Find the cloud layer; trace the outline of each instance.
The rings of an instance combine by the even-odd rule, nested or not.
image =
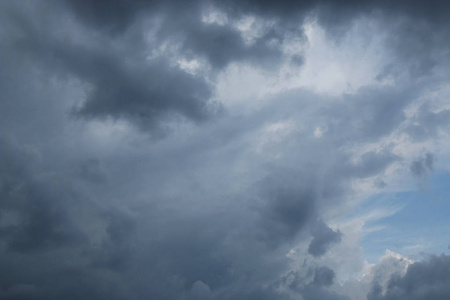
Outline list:
[[[448,3],[440,1],[375,1],[107,1],[1,1],[0,8],[0,270],[0,299],[273,299],[437,299],[447,297],[446,255],[432,256],[427,260],[411,263],[405,273],[382,272],[385,260],[372,267],[369,278],[360,275],[367,267],[360,241],[368,221],[384,217],[374,212],[362,216],[356,208],[377,193],[407,189],[418,180],[426,180],[448,156],[445,145],[448,132],[448,42]]]

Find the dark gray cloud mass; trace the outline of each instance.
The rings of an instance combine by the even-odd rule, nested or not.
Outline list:
[[[332,244],[340,242],[341,238],[341,232],[332,230],[327,225],[320,221],[318,221],[316,225],[313,226],[312,233],[313,239],[308,247],[308,251],[311,255],[315,256],[319,256],[323,255]]]
[[[334,271],[327,267],[322,266],[313,268],[307,268],[305,265],[306,272],[304,273],[298,271],[294,271],[281,278],[280,282],[277,284],[283,285],[287,285],[289,289],[299,292],[304,299],[322,299],[343,300],[347,300],[348,297],[343,296],[329,290],[326,288],[332,285],[335,279],[335,275]]]
[[[432,153],[426,153],[423,157],[419,159],[412,162],[410,168],[413,175],[419,178],[422,177],[426,176],[428,173],[433,171],[435,158]]]
[[[70,0],[64,1],[0,1],[0,299],[215,299],[219,300],[278,299],[350,299],[336,291],[338,269],[326,264],[325,256],[345,240],[345,234],[333,221],[355,196],[354,182],[369,182],[384,188],[387,184],[381,179],[391,167],[404,161],[388,138],[399,131],[416,143],[432,139],[448,128],[448,109],[438,110],[423,104],[410,117],[405,110],[449,77],[434,70],[447,63],[448,39],[440,39],[448,33],[449,3],[442,1],[345,1],[121,1]],[[235,65],[252,68],[261,76],[281,71],[288,61],[301,69],[307,60],[302,50],[290,54],[293,39],[308,44],[303,22],[314,17],[337,45],[356,19],[373,17],[382,24],[377,30],[391,29],[386,36],[387,62],[376,76],[376,82],[336,97],[299,87],[269,91],[261,99],[251,96],[244,100],[254,106],[247,110],[238,105],[230,108],[235,89],[220,95],[222,75]],[[444,299],[448,292],[447,255],[412,264],[405,276],[392,278],[384,295],[374,286],[367,299]],[[434,170],[435,156],[429,153],[410,164],[410,171],[419,178]],[[296,247],[301,258],[287,255]],[[376,84],[395,79],[398,85]],[[258,90],[271,85],[257,82]]]
[[[11,56],[18,60],[28,59],[38,67],[49,71],[48,76],[76,78],[87,85],[86,97],[74,110],[74,114],[79,117],[125,119],[148,131],[153,131],[163,119],[180,115],[194,121],[205,120],[210,112],[207,103],[211,96],[211,88],[204,79],[194,76],[174,67],[164,58],[148,60],[140,38],[117,43],[109,38],[95,36],[85,44],[72,37],[70,33],[71,28],[66,29],[69,33],[63,34],[49,30],[56,26],[69,26],[59,19],[48,19],[46,15],[35,14],[32,19],[22,11],[17,12],[12,9],[11,15],[5,15],[7,26],[13,26],[17,32],[7,37],[8,46],[7,51],[11,52]],[[30,6],[36,6],[31,1]]]
[[[450,276],[449,268],[450,264],[450,257],[443,254],[439,256],[430,256],[427,260],[409,265],[406,274],[402,276],[396,275],[392,276],[389,281],[385,293],[383,294],[380,286],[375,282],[368,296],[368,300],[383,299],[425,299],[447,299],[450,295],[450,290],[449,286]]]

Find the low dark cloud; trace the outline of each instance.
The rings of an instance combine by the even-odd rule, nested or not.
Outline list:
[[[407,110],[442,82],[433,75],[438,61],[444,62],[446,42],[439,39],[447,32],[447,4],[410,2],[326,1],[72,1],[62,1],[1,1],[0,8],[0,236],[0,299],[234,299],[348,299],[336,292],[341,270],[326,264],[329,254],[338,255],[346,234],[335,221],[354,205],[355,187],[360,181],[374,182],[380,189],[390,185],[385,175],[391,166],[412,161],[399,152],[391,135],[407,133],[412,143],[436,138],[447,127],[448,111],[421,105],[415,113]],[[340,37],[350,33],[351,23],[365,16],[380,21],[369,35],[392,25],[390,37],[398,40],[385,55],[391,68],[383,64],[378,79],[337,97],[306,87],[290,87],[289,78],[309,62],[305,53],[309,46],[303,25],[314,18],[338,46]],[[436,261],[446,264],[445,255],[412,265],[405,276],[391,279],[385,296],[374,287],[369,299],[393,299],[391,295],[414,295],[420,291],[443,293],[446,274]],[[436,168],[435,156],[430,153],[413,161],[410,170],[416,177],[424,177]],[[227,88],[227,73],[235,67],[245,88]],[[425,273],[420,290],[408,285],[418,278]],[[407,29],[415,19],[419,25],[409,34]],[[426,32],[434,32],[430,38],[414,39]],[[403,60],[397,54],[406,49],[411,49]],[[267,81],[252,78],[267,76]]]
[[[38,153],[25,149],[8,138],[2,137],[0,141],[0,218],[1,222],[0,233],[2,259],[0,264],[3,271],[0,277],[0,299],[56,299],[60,298],[75,299],[82,297],[110,297],[114,299],[121,294],[119,285],[112,284],[114,280],[97,270],[105,269],[116,271],[128,267],[134,221],[115,208],[106,210],[95,205],[84,192],[78,181],[67,172],[56,172],[40,161]],[[93,222],[104,223],[105,234],[100,243],[95,245],[93,233],[87,229],[92,228]],[[109,291],[103,290],[111,284]]]
[[[323,114],[329,117],[330,129],[330,133],[338,138],[345,139],[352,138],[353,140],[366,141],[376,140],[390,134],[396,128],[405,120],[404,110],[407,105],[416,99],[421,95],[422,91],[419,87],[399,87],[389,87],[380,90],[374,87],[366,87],[362,88],[354,95],[348,95],[339,103],[334,103],[325,109]],[[334,116],[339,116],[334,120]],[[336,110],[340,113],[335,114]]]
[[[78,42],[56,35],[52,32],[47,32],[45,27],[56,25],[47,23],[38,17],[34,20],[27,19],[27,15],[21,15],[22,21],[15,19],[11,20],[10,26],[16,26],[22,35],[9,37],[14,48],[10,50],[12,56],[18,59],[30,59],[40,68],[47,71],[46,76],[75,77],[86,85],[86,96],[73,111],[75,116],[90,118],[101,118],[124,119],[149,132],[158,128],[164,119],[179,115],[194,121],[201,121],[206,119],[210,113],[214,113],[213,108],[209,109],[208,105],[211,95],[211,89],[204,79],[187,73],[161,59],[150,61],[145,58],[141,43],[127,44],[125,50],[121,50],[113,45],[111,39],[103,39],[103,44],[92,41],[90,45],[82,45]]]
[[[304,187],[294,188],[288,180],[287,182],[279,177],[275,178],[271,176],[263,181],[264,188],[264,192],[263,196],[267,197],[267,203],[261,212],[263,233],[263,238],[267,243],[275,245],[288,241],[295,237],[298,232],[302,229],[310,222],[311,218],[315,213],[314,205],[316,198],[314,188],[306,183],[301,183]]]
[[[335,277],[335,275],[334,271],[326,267],[321,267],[316,269],[316,271],[314,275],[313,284],[323,286],[328,286],[332,285]]]
[[[8,49],[13,53],[27,52],[42,67],[51,68],[50,76],[57,70],[57,76],[74,76],[86,84],[86,97],[74,111],[79,116],[90,118],[108,118],[126,120],[146,131],[156,131],[164,127],[168,119],[175,120],[180,116],[196,122],[204,120],[217,112],[217,106],[211,104],[213,88],[202,76],[188,73],[173,64],[167,55],[148,60],[148,53],[157,49],[158,45],[169,43],[178,45],[174,55],[183,58],[204,58],[214,68],[222,69],[232,62],[252,62],[256,65],[274,65],[281,56],[280,44],[291,38],[290,30],[301,36],[303,31],[284,23],[293,14],[305,15],[315,9],[325,12],[329,6],[336,19],[349,19],[365,11],[378,8],[388,11],[400,10],[415,15],[422,11],[425,19],[430,19],[431,12],[443,13],[438,3],[424,9],[418,2],[411,5],[380,3],[375,5],[370,2],[346,1],[338,4],[326,1],[291,2],[275,3],[270,1],[256,2],[225,2],[214,5],[206,1],[195,1],[188,5],[181,2],[163,3],[156,1],[138,1],[131,4],[118,0],[107,4],[94,1],[68,1],[67,5],[50,2],[30,19],[28,13],[38,5],[30,2],[26,2],[27,10],[22,10],[10,2],[3,4],[9,15],[5,19],[6,26],[15,28],[18,34],[7,37],[14,48]],[[278,17],[274,24],[265,27],[262,34],[249,45],[245,44],[242,34],[231,24],[206,23],[201,21],[202,13],[209,10],[222,9],[227,13],[272,15]],[[151,44],[146,44],[142,21],[146,18],[161,20],[156,27],[156,37]],[[53,9],[66,18],[73,16],[73,25],[80,21],[79,27],[66,28],[67,24],[57,17],[47,18],[46,13]],[[399,119],[385,112],[396,112],[393,108],[381,112],[386,120],[378,124],[388,126]],[[86,29],[83,22],[99,31],[88,37],[88,43],[77,37],[85,35]],[[412,59],[422,57],[417,61],[425,61],[425,54],[413,54]],[[331,29],[338,20],[328,20]],[[115,32],[111,35],[102,35],[103,30]],[[378,104],[374,114],[384,106]],[[59,27],[59,32],[51,29]]]
[[[273,65],[273,61],[280,59],[281,53],[276,44],[281,42],[284,38],[284,30],[277,35],[272,27],[268,29],[250,45],[246,44],[241,33],[231,24],[206,23],[201,20],[203,14],[215,9],[214,5],[208,1],[191,1],[187,4],[183,1],[172,1],[168,3],[157,1],[139,1],[132,4],[120,0],[109,4],[86,1],[67,1],[77,18],[87,21],[90,25],[110,33],[114,36],[126,34],[126,30],[140,20],[146,17],[162,19],[162,25],[157,31],[157,38],[156,43],[173,42],[181,42],[180,46],[183,50],[181,55],[190,58],[204,58],[213,68],[222,69],[232,62],[240,61],[261,64]]]
[[[70,218],[69,209],[71,202],[77,200],[71,188],[52,175],[34,174],[32,167],[34,160],[32,153],[28,153],[19,147],[15,147],[11,142],[3,138],[0,141],[0,148],[1,158],[0,162],[1,194],[1,211],[5,214],[13,216],[9,224],[0,230],[0,234],[7,251],[23,253],[32,253],[77,244],[83,241],[83,235]]]
[[[375,283],[367,297],[368,300],[385,299],[433,299],[447,299],[450,295],[450,290],[449,286],[450,280],[450,257],[443,254],[439,256],[432,256],[424,261],[414,263],[408,266],[406,274],[402,276],[396,275],[390,278],[384,294],[379,284]]]
[[[346,26],[353,21],[353,18],[363,15],[369,15],[375,13],[381,13],[388,16],[407,17],[418,20],[423,20],[437,26],[448,21],[448,3],[438,0],[429,2],[425,5],[422,1],[379,1],[375,2],[371,1],[357,1],[353,0],[337,1],[322,0],[314,1],[293,1],[289,0],[283,1],[243,1],[225,0],[219,2],[219,6],[233,14],[237,15],[247,13],[252,13],[261,15],[267,17],[277,18],[282,22],[293,22],[300,18],[304,18],[309,13],[314,12],[323,25],[335,33],[342,33],[342,26]]]
[[[227,66],[231,62],[254,62],[262,66],[267,65],[267,66],[274,65],[273,62],[280,59],[282,54],[279,48],[279,44],[283,41],[283,36],[278,34],[273,30],[267,32],[255,42],[250,45],[246,45],[241,33],[228,25],[219,25],[215,24],[207,25],[199,25],[195,28],[191,29],[185,36],[184,48],[187,54],[189,54],[193,57],[197,56],[207,58],[207,61],[215,68],[221,69]]]
[[[423,141],[429,139],[436,138],[441,130],[445,130],[449,124],[450,111],[447,109],[442,110],[438,112],[433,112],[429,106],[425,104],[420,107],[412,120],[411,124],[408,126],[406,131],[411,138],[416,141]]]
[[[308,248],[308,253],[316,257],[324,255],[328,249],[332,244],[340,242],[342,234],[339,230],[335,231],[329,227],[322,221],[318,220],[312,229],[312,234],[313,238]]]
[[[339,294],[327,288],[333,284],[335,277],[335,272],[331,269],[324,266],[309,267],[303,263],[302,271],[293,271],[285,276],[283,276],[278,284],[281,286],[286,286],[288,289],[297,293],[305,299],[326,299],[341,300],[348,299],[348,297]]]
[[[435,159],[434,155],[430,153],[426,153],[424,156],[416,160],[411,163],[410,169],[413,175],[418,178],[422,178],[426,176],[435,169],[434,168]]]

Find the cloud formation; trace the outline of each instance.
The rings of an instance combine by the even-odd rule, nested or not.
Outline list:
[[[434,167],[434,160],[435,160],[434,156],[430,153],[426,153],[424,157],[419,159],[412,162],[410,168],[413,175],[419,178],[422,177],[426,176],[428,173],[433,171]]]
[[[449,269],[449,256],[443,254],[439,256],[430,256],[427,260],[409,265],[406,274],[402,276],[392,276],[389,281],[387,287],[386,292],[382,294],[380,286],[375,283],[368,296],[367,300],[382,299],[446,299],[449,295],[450,291],[448,287],[450,278]]]
[[[369,299],[433,299],[446,296],[446,255],[411,264],[405,275],[382,272],[383,262],[373,268],[373,286],[357,281],[359,295],[344,287],[367,266],[359,244],[365,229],[357,208],[377,193],[405,189],[404,178],[422,178],[439,169],[448,130],[448,43],[442,37],[448,34],[448,4],[435,0],[425,5],[419,1],[154,1],[6,1],[0,2],[0,250],[0,299],[217,299],[357,299],[362,293]]]
[[[330,228],[324,223],[319,221],[313,228],[312,231],[313,240],[311,242],[308,248],[308,253],[314,256],[321,256],[326,253],[327,249],[334,243],[338,243],[341,239],[341,235],[342,235],[340,231],[335,231]]]

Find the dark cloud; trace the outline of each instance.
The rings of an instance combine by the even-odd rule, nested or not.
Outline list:
[[[374,283],[371,292],[367,295],[368,300],[385,299],[425,299],[447,299],[450,295],[450,290],[449,286],[450,280],[450,257],[443,254],[440,256],[432,256],[428,259],[424,261],[414,263],[408,266],[406,274],[402,276],[396,275],[391,277],[388,283],[386,290],[384,294],[379,284]]]
[[[349,0],[341,1],[318,0],[304,1],[243,1],[225,0],[219,2],[219,6],[237,19],[246,15],[258,15],[264,18],[275,19],[282,27],[288,27],[313,15],[326,31],[330,38],[338,41],[348,33],[349,29],[356,20],[366,18],[370,19],[375,18],[379,20],[382,30],[393,33],[386,38],[386,45],[395,58],[379,75],[380,78],[396,77],[406,69],[413,80],[422,79],[427,75],[431,74],[436,67],[444,60],[448,61],[448,51],[443,50],[449,47],[446,37],[449,33],[449,6],[447,2],[439,0],[429,2],[425,4],[421,1],[372,1],[368,0],[360,1]]]
[[[264,179],[260,184],[262,197],[265,202],[264,207],[260,209],[261,223],[261,229],[265,230],[261,234],[262,239],[272,246],[276,246],[292,239],[310,222],[315,213],[315,209],[314,204],[317,198],[317,194],[315,188],[305,175],[292,173],[292,170],[281,170]],[[295,182],[292,178],[296,178]]]
[[[89,158],[85,161],[80,163],[78,172],[77,172],[80,177],[88,182],[91,182],[95,184],[101,184],[107,182],[107,172],[105,167],[103,163],[99,159],[93,158]]]
[[[34,160],[31,154],[24,151],[19,147],[14,147],[8,140],[0,139],[0,172],[1,192],[0,196],[2,200],[0,204],[1,211],[5,214],[10,214],[14,216],[10,223],[0,230],[0,235],[8,251],[25,253],[48,250],[70,245],[75,245],[83,241],[83,236],[70,218],[68,211],[70,203],[76,200],[72,191],[55,177],[35,174],[29,169]]]
[[[312,234],[313,238],[308,248],[308,253],[316,257],[324,255],[329,248],[332,244],[340,242],[342,234],[339,230],[335,231],[329,227],[322,221],[318,220],[312,229]]]
[[[391,153],[386,151],[381,153],[371,152],[364,153],[361,157],[360,161],[357,163],[352,165],[352,171],[357,177],[361,178],[365,178],[373,176],[381,173],[390,165],[395,161],[399,160],[399,157]]]
[[[332,299],[334,300],[347,299],[349,298],[328,289],[328,287],[332,285],[335,277],[335,274],[333,270],[327,267],[323,266],[312,268],[303,264],[303,268],[307,269],[307,272],[297,271],[293,271],[281,278],[279,285],[284,286],[286,285],[289,289],[299,294],[305,299]]]
[[[205,58],[212,67],[220,69],[227,66],[230,62],[241,61],[247,61],[273,65],[272,61],[280,59],[281,54],[277,44],[283,40],[283,35],[274,35],[274,30],[269,28],[266,33],[259,37],[250,46],[246,44],[240,32],[231,24],[204,23],[201,19],[204,13],[215,9],[212,2],[206,1],[191,1],[187,3],[180,1],[165,2],[161,1],[137,1],[130,5],[125,1],[118,0],[111,3],[84,1],[68,1],[76,16],[97,28],[110,32],[114,35],[118,32],[123,34],[127,28],[132,26],[141,17],[156,17],[163,20],[157,35],[157,43],[163,43],[167,41],[175,43],[180,39],[183,51],[179,55],[191,58]]]
[[[375,140],[390,134],[395,129],[405,120],[404,109],[406,106],[421,95],[422,91],[419,87],[389,87],[380,90],[374,87],[366,87],[362,88],[354,95],[349,95],[342,100],[342,102],[331,105],[324,110],[323,114],[329,116],[330,120],[328,120],[330,133],[340,139],[349,139],[366,141]],[[334,119],[335,115],[339,117]],[[340,113],[336,114],[337,110]]]
[[[98,77],[93,79],[95,83],[90,95],[81,106],[75,111],[76,115],[86,117],[111,117],[115,119],[122,119],[129,120],[145,130],[152,130],[162,118],[170,117],[171,112],[177,113],[199,122],[208,116],[208,109],[206,103],[210,96],[210,90],[204,82],[177,70],[167,72],[166,68],[162,66],[155,66],[148,70],[138,71],[134,70],[133,74],[117,70],[102,70],[94,65],[89,65],[96,71],[102,72]]]
[[[406,131],[409,135],[414,141],[423,141],[431,138],[435,138],[439,133],[439,131],[448,127],[448,121],[450,117],[450,111],[446,109],[442,110],[438,112],[433,112],[431,108],[427,105],[422,105],[411,121],[411,124],[407,127]]]
[[[75,1],[67,0],[66,3],[76,14],[78,16],[91,25],[100,27],[100,29],[110,33],[116,34],[121,33],[131,24],[135,21],[137,13],[138,14],[144,9],[148,9],[148,6],[158,6],[158,1],[133,1],[133,3],[128,3],[127,1],[117,0],[105,2],[103,1],[91,1],[87,0]]]
[[[350,299],[347,296],[341,295],[331,291],[325,289],[321,289],[315,288],[311,286],[309,286],[303,291],[302,296],[307,300],[320,299],[341,300],[346,300]]]
[[[287,17],[297,17],[299,13],[304,13],[318,7],[323,9],[326,8],[334,9],[335,19],[337,15],[345,13],[349,16],[359,13],[379,9],[392,13],[397,13],[410,14],[416,17],[420,17],[434,22],[441,21],[446,21],[445,16],[449,14],[446,10],[449,5],[444,1],[431,1],[426,5],[420,1],[398,1],[394,2],[388,1],[362,1],[351,0],[337,1],[322,0],[300,1],[289,0],[281,1],[256,1],[252,0],[244,1],[224,0],[219,3],[234,12],[252,12],[286,18]]]
[[[124,119],[136,124],[143,129],[151,131],[164,118],[170,117],[172,113],[179,114],[195,121],[204,120],[208,114],[207,103],[211,94],[209,86],[201,79],[186,73],[176,68],[169,67],[167,62],[161,61],[146,63],[144,58],[140,57],[131,58],[128,53],[118,53],[109,49],[91,49],[57,41],[48,41],[37,45],[28,43],[20,48],[30,52],[39,63],[46,62],[46,66],[50,66],[76,77],[88,84],[88,94],[79,108],[74,109],[75,115],[89,118],[93,117],[102,118]],[[123,62],[122,56],[135,61],[128,63]],[[47,56],[51,52],[51,57]]]
[[[410,169],[413,175],[418,178],[422,178],[426,176],[431,172],[433,171],[434,167],[435,158],[433,154],[429,153],[426,153],[423,157],[419,159],[412,162],[410,166]]]
[[[319,267],[321,268],[317,268],[314,276],[313,283],[317,285],[325,286],[329,286],[333,284],[333,281],[335,277],[335,272],[327,267]]]
[[[208,27],[199,23],[197,19],[205,10],[213,8],[223,12],[232,20],[237,20],[245,16],[258,16],[275,22],[273,26],[285,29],[294,27],[312,14],[318,19],[321,24],[334,36],[344,35],[348,28],[356,18],[366,16],[381,15],[386,23],[391,23],[389,29],[393,31],[392,23],[397,23],[395,27],[398,32],[389,43],[397,54],[399,59],[409,63],[414,76],[419,76],[437,64],[436,56],[430,55],[434,48],[429,45],[434,44],[442,44],[442,36],[448,24],[448,11],[449,5],[444,1],[430,1],[425,5],[420,1],[356,1],[352,0],[340,1],[319,0],[305,1],[242,1],[226,0],[214,2],[204,1],[190,1],[188,5],[182,1],[172,1],[168,3],[156,1],[135,1],[132,5],[121,0],[117,0],[107,5],[100,1],[68,1],[70,7],[81,19],[99,28],[108,30],[112,32],[122,32],[133,24],[141,15],[156,14],[167,16],[171,20],[167,27],[175,28],[174,24],[179,25],[176,31],[184,31],[188,37],[186,45],[198,50],[211,60],[212,65],[223,66],[236,59],[240,60],[244,54],[244,47],[236,33],[225,25],[220,31],[214,30],[214,26]],[[255,46],[248,49],[252,55],[258,57],[263,52],[271,51],[265,47],[262,38]],[[226,41],[224,48],[216,47],[214,41],[220,39]],[[189,28],[196,28],[192,32]],[[397,35],[403,36],[400,40]],[[210,42],[205,46],[206,41]]]
[[[233,61],[249,62],[264,66],[272,66],[281,56],[279,45],[288,35],[283,29],[277,30],[269,28],[250,45],[246,44],[240,32],[229,24],[222,25],[205,23],[200,20],[202,10],[198,3],[193,3],[182,10],[183,4],[163,4],[159,2],[143,1],[130,4],[120,1],[106,4],[102,2],[90,1],[70,1],[69,7],[74,8],[75,20],[71,19],[65,7],[51,2],[43,9],[35,3],[27,2],[24,10],[18,5],[7,2],[3,5],[5,9],[5,26],[13,28],[16,34],[5,33],[8,53],[16,60],[30,59],[36,67],[49,72],[42,75],[67,79],[76,78],[85,86],[86,95],[73,110],[75,116],[89,118],[126,120],[148,132],[158,133],[169,122],[176,122],[180,117],[196,122],[201,122],[216,114],[220,106],[212,102],[213,86],[200,74],[194,75],[183,70],[172,62],[181,58],[196,59],[205,59],[214,68],[223,68]],[[133,25],[137,13],[149,13],[151,19],[162,19],[162,23],[156,26],[156,35],[151,43],[146,43],[145,25]],[[157,48],[164,43],[174,44],[182,48],[172,53],[165,53],[155,58],[149,58],[151,51],[161,51]],[[85,25],[77,23],[77,20],[88,20],[89,24],[99,27],[100,32],[87,31]],[[109,36],[100,34],[104,28],[122,31],[122,34]],[[49,10],[57,11],[62,17],[46,18]],[[38,12],[31,17],[30,9]],[[132,26],[126,33],[124,27]],[[51,30],[57,26],[59,30]]]
[[[201,57],[206,57],[210,64],[216,68],[225,68],[230,62],[241,61],[256,62],[263,65],[273,65],[272,61],[279,60],[282,54],[279,48],[279,43],[283,41],[283,36],[276,34],[273,30],[266,33],[255,42],[247,46],[242,36],[238,30],[234,29],[228,25],[218,25],[214,24],[208,25],[200,25],[186,33],[184,46],[185,50],[190,52],[192,57],[200,56]]]
[[[61,20],[51,21],[44,19],[45,15],[28,16],[26,10],[22,11],[15,7],[9,9],[12,13],[6,18],[8,27],[13,27],[19,34],[8,36],[8,41],[11,48],[7,50],[14,59],[30,59],[38,67],[49,72],[42,75],[66,78],[78,78],[86,87],[86,97],[74,111],[75,116],[90,118],[101,118],[124,119],[149,132],[159,129],[161,123],[168,119],[180,116],[198,122],[206,119],[215,109],[208,105],[211,95],[211,89],[204,79],[185,72],[169,63],[165,58],[150,60],[146,58],[146,50],[139,39],[126,44],[119,42],[123,47],[118,46],[112,39],[103,37],[99,40],[90,40],[88,45],[76,40],[76,28],[65,28],[66,24],[61,26],[66,33],[60,34],[55,31],[48,31],[49,27],[56,26]],[[80,35],[84,35],[82,29],[78,28]]]
[[[207,7],[208,1],[196,0],[187,2],[178,0],[168,2],[153,0],[141,0],[130,2],[123,0],[116,0],[108,2],[102,1],[96,1],[84,0],[80,1],[72,0],[63,1],[68,7],[79,19],[93,27],[98,28],[107,33],[115,36],[124,34],[129,27],[133,26],[137,21],[143,17],[158,15],[160,17],[175,17],[169,22],[174,23],[180,22],[184,18],[198,18],[202,8]]]
[[[281,19],[292,18],[297,18],[317,8],[324,10],[323,17],[325,21],[336,23],[339,20],[343,21],[353,15],[378,9],[391,13],[410,14],[415,17],[423,18],[432,22],[446,22],[448,3],[438,0],[428,2],[426,6],[422,1],[376,1],[357,1],[353,0],[337,1],[321,0],[299,1],[286,0],[282,1],[245,1],[223,0],[212,4],[232,14],[258,14],[268,17],[277,17]],[[202,6],[212,5],[207,1],[192,1],[188,4],[183,1],[173,1],[167,3],[151,0],[145,0],[135,1],[131,4],[121,0],[116,0],[107,4],[101,1],[73,1],[69,0],[68,4],[76,13],[86,21],[111,31],[121,30],[131,25],[138,15],[148,11],[176,10],[178,16],[188,12],[192,14]]]
[[[397,131],[404,129],[414,141],[434,137],[446,127],[447,111],[423,107],[409,120],[405,109],[437,84],[422,79],[431,74],[441,53],[428,48],[442,49],[446,43],[436,41],[443,35],[447,12],[434,1],[430,4],[351,1],[121,1],[1,1],[0,11],[0,225],[0,299],[215,299],[219,300],[270,299],[347,299],[335,292],[339,271],[314,263],[326,259],[328,249],[345,239],[342,232],[326,225],[353,197],[353,182],[360,180],[378,180],[377,186],[384,186],[383,176],[388,168],[403,159],[389,146],[371,147]],[[418,80],[406,79],[394,85],[375,83],[336,97],[296,88],[269,91],[266,96],[245,98],[246,111],[238,105],[227,111],[232,94],[246,91],[227,91],[218,104],[221,76],[237,65],[253,68],[258,75],[273,72],[279,81],[285,80],[277,72],[284,63],[301,67],[307,60],[301,49],[289,49],[294,39],[308,45],[302,26],[306,18],[316,17],[329,34],[346,34],[349,24],[360,16],[376,16],[382,10],[382,21],[402,33],[415,17],[425,22],[392,47],[396,52],[413,45],[405,60],[396,61],[380,81],[418,60]],[[428,154],[414,162],[410,169],[418,178],[434,170],[435,156]],[[386,295],[407,286],[405,277],[393,279]],[[305,253],[294,259],[285,254],[302,245]],[[238,25],[247,20],[253,20],[250,37]],[[270,84],[257,82],[247,89],[271,89]],[[413,38],[433,29],[439,29],[432,38]],[[388,16],[402,16],[406,23],[395,24]],[[196,64],[198,69],[183,66],[184,60]],[[323,130],[320,136],[313,135],[318,126]],[[201,20],[210,14],[219,20]],[[250,76],[243,67],[238,76]],[[371,297],[382,297],[375,288]],[[149,139],[149,135],[165,138]],[[419,43],[434,45],[419,47]]]
[[[147,131],[157,131],[170,119],[174,120],[179,116],[195,121],[205,120],[217,110],[210,102],[213,92],[212,88],[202,76],[190,74],[173,65],[165,56],[151,60],[147,59],[148,53],[157,48],[158,44],[172,43],[182,48],[174,54],[179,57],[205,58],[211,66],[221,69],[233,61],[254,62],[258,65],[270,65],[281,57],[279,45],[293,36],[287,32],[294,30],[297,36],[303,35],[300,29],[277,22],[265,28],[265,32],[250,45],[246,45],[240,32],[229,24],[204,23],[200,20],[203,12],[209,9],[221,9],[243,13],[274,14],[284,21],[286,16],[300,12],[304,14],[317,7],[324,11],[330,6],[333,17],[344,13],[346,19],[367,7],[377,6],[370,2],[346,1],[338,4],[326,1],[309,1],[300,3],[288,1],[279,3],[269,1],[257,2],[223,2],[215,7],[206,1],[196,1],[188,5],[178,2],[169,4],[156,1],[138,1],[131,4],[118,0],[107,4],[100,1],[68,1],[67,6],[51,2],[46,6],[47,10],[53,9],[66,17],[71,15],[64,9],[72,9],[76,20],[87,23],[96,28],[122,32],[122,34],[98,39],[98,35],[89,39],[89,45],[74,37],[84,35],[85,28],[80,24],[78,29],[71,29],[60,26],[62,33],[56,33],[50,30],[62,22],[57,17],[47,18],[42,9],[32,19],[27,16],[28,12],[8,3],[3,6],[11,12],[6,25],[14,28],[20,34],[12,37],[13,52],[24,51],[31,55],[33,59],[47,67],[56,68],[61,72],[57,76],[74,76],[86,84],[87,96],[75,111],[77,115],[89,118],[101,118],[124,119]],[[136,24],[142,14],[162,20],[156,31],[157,35],[152,45],[145,44],[145,30]],[[419,3],[391,5],[382,2],[378,7],[389,9],[415,12],[426,11]],[[398,119],[383,112],[387,122],[378,122],[387,126]],[[37,4],[26,3],[32,10]],[[436,9],[430,9],[439,13],[439,4]]]

